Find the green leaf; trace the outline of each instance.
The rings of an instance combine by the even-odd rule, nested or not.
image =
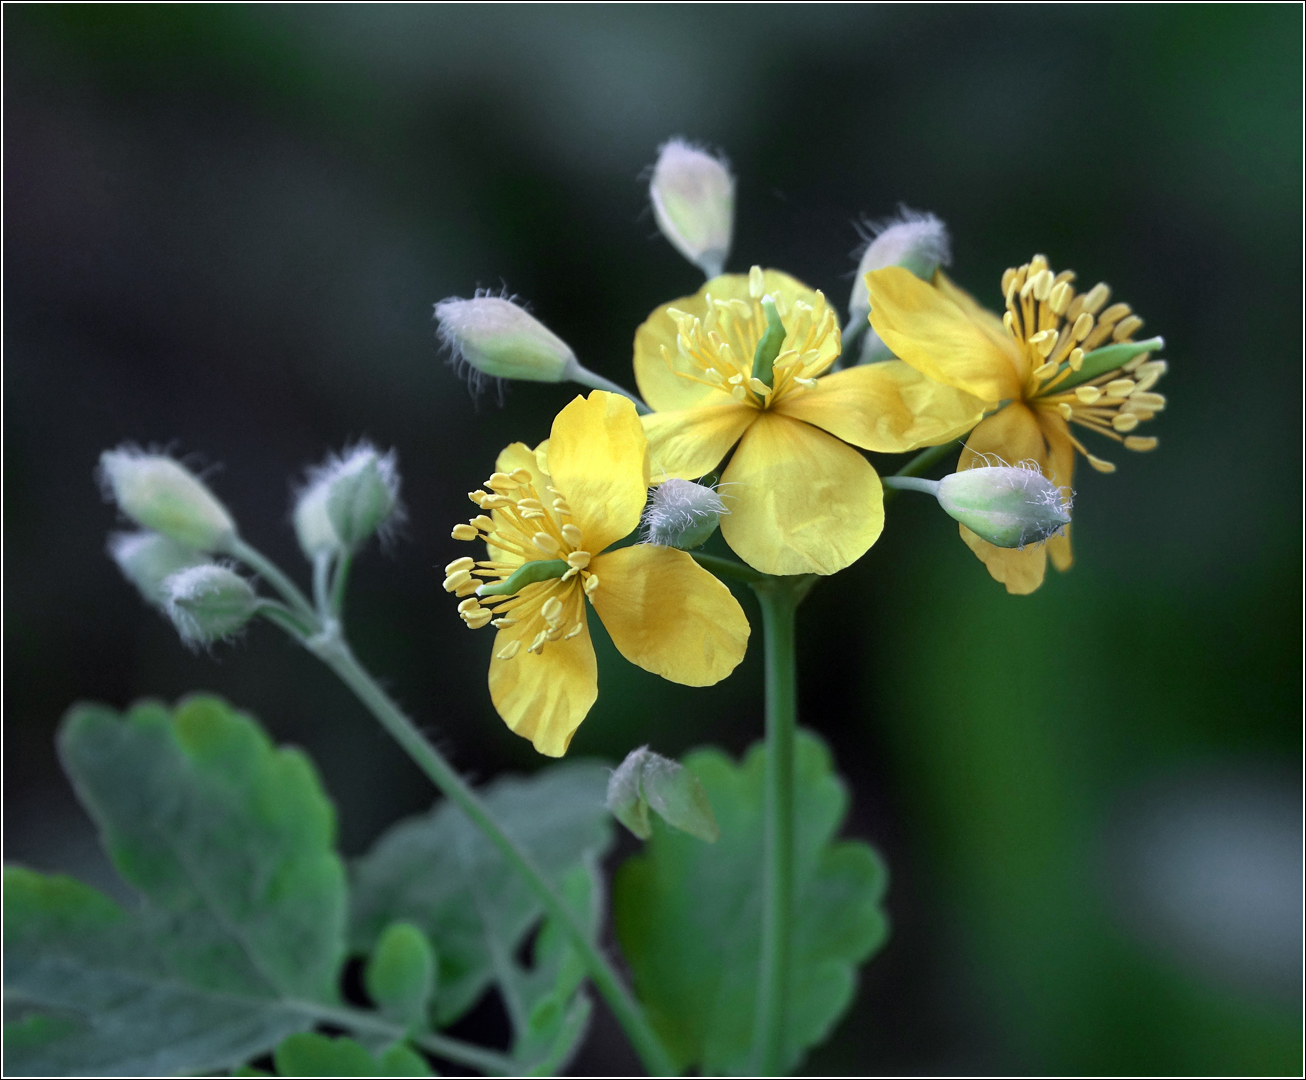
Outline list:
[[[543,911],[528,887],[454,805],[443,801],[432,812],[395,824],[355,866],[351,939],[355,950],[370,953],[387,924],[404,919],[422,930],[433,945],[439,962],[434,1018],[441,1027],[454,1021],[475,1003],[493,980],[507,977],[514,955],[532,927],[539,922]],[[482,794],[492,814],[528,852],[551,880],[558,884],[578,867],[588,874],[611,844],[611,823],[604,803],[608,770],[595,762],[570,762],[546,768],[528,779],[506,778],[491,784]]]
[[[650,1019],[681,1067],[696,1065],[705,1073],[744,1074],[749,1068],[760,953],[765,747],[758,743],[739,765],[716,750],[701,750],[685,758],[685,766],[700,779],[714,809],[722,837],[712,847],[653,820],[653,836],[642,854],[628,860],[617,872],[613,896],[615,929]],[[849,802],[824,745],[811,733],[799,732],[796,750],[796,799],[794,950],[784,1062],[790,1072],[806,1049],[822,1041],[853,999],[857,966],[884,943],[888,927],[880,903],[888,877],[878,856],[862,841],[833,841]]]
[[[241,985],[244,973],[215,966],[206,980],[176,969],[152,919],[129,914],[102,894],[67,877],[43,875],[21,867],[4,868],[4,952],[6,1007],[33,1010],[19,1021],[5,1026],[5,1062],[7,1075],[163,1075],[229,1068],[266,1050],[290,1032],[309,1026],[312,1021],[254,987]]]
[[[347,1037],[330,1037],[310,1031],[289,1036],[274,1051],[274,1061],[278,1075],[286,1077],[405,1076],[432,1076],[432,1072],[423,1058],[403,1044],[397,1044],[386,1051],[379,1061],[362,1045]]]
[[[5,983],[8,1003],[29,1014],[6,1032],[6,1067],[14,1073],[174,1074],[231,1068],[275,1046],[286,1034],[312,1026],[312,1010],[304,1001],[335,1001],[338,970],[344,955],[345,883],[342,864],[333,850],[334,813],[306,756],[295,750],[277,750],[253,721],[214,698],[193,698],[171,713],[158,703],[141,703],[123,717],[100,706],[76,706],[65,720],[59,739],[61,758],[121,875],[142,893],[146,903],[128,913],[100,894],[71,880],[16,868],[5,870]]]
[[[435,988],[436,958],[427,937],[413,924],[401,921],[390,924],[382,934],[364,972],[364,982],[369,995],[385,1015],[404,1025],[426,1026],[430,1001]]]

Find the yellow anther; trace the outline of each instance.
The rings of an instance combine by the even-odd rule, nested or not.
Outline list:
[[[579,622],[574,626],[563,636],[562,640],[569,640],[575,637],[581,633],[585,627],[585,622]]]
[[[782,319],[786,318],[790,313],[789,302],[783,293],[776,293],[771,296],[774,303],[778,314]]]
[[[1107,383],[1105,387],[1105,392],[1109,395],[1115,397],[1127,397],[1135,390],[1136,384],[1134,380],[1126,378],[1120,378]]]
[[[1087,454],[1086,456],[1090,466],[1100,473],[1108,474],[1112,473],[1116,470],[1116,466],[1112,463],[1096,457],[1091,454]]]
[[[531,473],[526,468],[516,468],[509,475],[520,485],[525,486],[531,484],[533,479]]]
[[[470,524],[476,528],[488,532],[492,532],[495,528],[495,523],[491,517],[484,515],[479,515],[470,520]]]
[[[1098,282],[1084,297],[1083,310],[1091,314],[1096,314],[1110,297],[1110,288],[1105,282]]]
[[[1114,430],[1120,433],[1131,431],[1139,425],[1139,418],[1136,414],[1122,411],[1116,414],[1112,419],[1111,423]]]
[[[728,383],[732,386],[737,386],[741,385],[746,377],[741,373],[737,373],[728,379]]]
[[[1125,448],[1133,451],[1144,452],[1155,449],[1158,444],[1158,439],[1154,437],[1127,436],[1124,441]]]
[[[772,389],[766,383],[759,379],[750,377],[747,382],[748,388],[760,396],[765,397],[772,393]]]
[[[1143,326],[1143,320],[1134,314],[1121,320],[1115,327],[1112,333],[1113,340],[1119,342],[1126,339]]]
[[[546,641],[548,632],[542,629],[536,636],[528,648],[528,652],[537,654],[541,652]]]
[[[1072,349],[1067,359],[1070,369],[1077,373],[1082,367],[1084,356],[1084,352],[1082,348],[1077,347]]]
[[[560,549],[560,545],[557,539],[549,533],[541,532],[537,532],[532,537],[532,541],[535,547],[546,554],[553,555],[557,553]]]
[[[501,629],[516,625],[518,620],[508,617],[500,617],[492,620],[492,624],[497,628]]]
[[[563,603],[555,596],[550,596],[541,606],[541,614],[545,621],[551,624],[556,624],[560,619],[563,612]]]
[[[479,504],[482,509],[497,509],[512,505],[512,500],[501,494],[487,494],[481,498]]]
[[[808,389],[814,388],[817,384],[817,379],[811,378],[807,378],[795,377],[793,381],[795,384]]]
[[[1054,281],[1054,276],[1050,270],[1045,267],[1034,280],[1033,294],[1036,301],[1043,302],[1048,300]]]
[[[1166,405],[1166,399],[1164,395],[1143,391],[1137,388],[1129,399],[1129,405],[1155,412],[1163,411]]]
[[[591,558],[591,553],[581,550],[571,552],[566,559],[568,566],[578,571],[587,567]]]
[[[692,348],[683,333],[678,333],[676,337],[677,350],[679,355],[687,359],[691,358]],[[665,359],[670,359],[669,352],[663,345],[663,351]]]
[[[1048,299],[1048,306],[1059,316],[1064,314],[1073,296],[1073,290],[1068,281],[1062,281],[1053,287]]]
[[[1003,314],[1003,324],[1008,333],[1014,336],[1016,335],[1014,319],[1012,312],[1008,311]]]
[[[1001,280],[1001,291],[1004,295],[1008,293],[1015,278],[1018,271],[1014,268],[1009,268],[1003,272]]]
[[[680,309],[673,307],[668,307],[667,312],[668,316],[678,323],[686,322],[691,323],[698,321],[692,315]]]
[[[460,614],[481,609],[480,600],[475,597],[470,597],[461,601],[457,607],[457,610]]]
[[[1046,256],[1041,254],[1035,254],[1031,259],[1028,265],[1028,273],[1032,277],[1042,272],[1047,269],[1049,264]]]
[[[452,539],[463,541],[471,541],[476,539],[479,535],[475,527],[470,524],[461,523],[454,526],[451,533]]]
[[[741,402],[745,401],[748,396],[747,390],[741,385],[735,385],[732,389],[731,394],[734,399]]]
[[[1072,419],[1073,415],[1073,409],[1067,402],[1059,402],[1057,405],[1057,410],[1064,419],[1068,421]]]
[[[496,472],[491,474],[485,485],[491,489],[492,491],[503,492],[515,490],[519,485],[509,474],[501,472]]]
[[[1125,303],[1117,303],[1112,305],[1102,312],[1098,322],[1101,324],[1113,324],[1130,314],[1132,310],[1129,304]]]
[[[1033,371],[1033,375],[1036,379],[1043,381],[1049,379],[1056,374],[1060,366],[1058,362],[1048,362],[1041,365]]]
[[[718,386],[725,381],[725,377],[714,367],[708,367],[703,373],[706,380]]]
[[[575,525],[569,523],[563,525],[560,531],[564,540],[568,544],[574,548],[579,547],[583,541],[583,534],[581,529]]]
[[[1085,339],[1092,330],[1095,324],[1095,320],[1093,315],[1085,312],[1078,316],[1073,325],[1071,333],[1072,339],[1077,342]]]
[[[467,625],[472,629],[478,629],[488,624],[492,617],[492,613],[489,609],[481,608],[473,612],[469,612],[465,613],[460,616]]]
[[[794,349],[790,349],[782,352],[777,356],[773,362],[773,370],[779,370],[790,366],[800,361],[799,353]],[[818,352],[814,350],[809,353],[814,359],[819,356]]]
[[[763,272],[760,266],[754,265],[749,269],[749,293],[751,298],[755,300],[760,300],[765,292],[765,281]]]
[[[554,499],[552,505],[555,512],[564,516],[571,516],[571,509],[564,498],[559,497]]]
[[[543,511],[543,505],[538,499],[530,498],[517,499],[516,505],[520,511]]]
[[[583,586],[585,592],[587,596],[592,595],[599,586],[599,577],[595,574],[590,574]]]
[[[478,489],[478,490],[467,493],[467,496],[472,503],[478,506],[480,505],[480,501],[487,496],[487,492]]]
[[[521,644],[520,639],[514,639],[506,644],[505,647],[496,654],[497,659],[505,661],[510,660],[516,656],[520,650]]]
[[[563,628],[559,625],[553,625],[546,630],[546,640],[550,642],[557,642],[563,635]]]
[[[463,557],[453,561],[447,565],[445,569],[446,575],[453,575],[463,571],[471,571],[476,565],[474,560],[469,557]]]
[[[800,299],[794,301],[794,311],[799,314],[811,314],[813,310],[812,304]]]
[[[801,355],[801,362],[804,366],[808,366],[817,362],[820,358],[820,350],[813,349],[805,352]]]
[[[452,592],[473,582],[473,578],[468,570],[461,570],[446,577],[443,583],[443,587],[446,592]]]
[[[581,568],[572,566],[564,572],[560,580],[565,582],[570,580],[578,574],[579,574]]]
[[[1040,355],[1046,358],[1055,346],[1058,336],[1057,331],[1049,329],[1035,333],[1028,339],[1029,344],[1033,345]]]
[[[1075,389],[1075,393],[1080,402],[1086,405],[1092,405],[1102,396],[1102,392],[1100,388],[1095,386],[1081,386]]]
[[[753,313],[753,309],[751,305],[741,299],[736,298],[729,302],[730,311],[737,319],[746,320],[751,319]],[[751,280],[750,282],[750,293],[751,291]]]

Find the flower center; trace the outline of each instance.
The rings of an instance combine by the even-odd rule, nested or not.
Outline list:
[[[490,558],[479,562],[465,556],[446,566],[445,590],[463,598],[457,609],[460,617],[473,630],[489,623],[500,629],[517,628],[496,656],[510,661],[527,641],[527,652],[541,653],[548,642],[571,639],[585,628],[584,600],[599,587],[599,577],[587,569],[591,558],[581,529],[569,521],[571,510],[562,494],[551,486],[539,492],[530,471],[520,468],[510,473],[495,472],[481,489],[467,496],[484,512],[453,529],[453,538],[466,541],[485,540]],[[498,552],[511,558],[492,558]]]
[[[810,389],[839,353],[837,347],[830,353],[822,348],[831,334],[839,335],[835,314],[817,291],[818,305],[787,297],[782,293],[766,294],[762,269],[754,266],[749,275],[749,300],[724,300],[705,294],[706,311],[702,318],[672,307],[666,313],[676,323],[678,361],[665,345],[661,352],[670,369],[679,377],[729,393],[736,400],[757,409],[768,409],[787,395]],[[770,383],[756,376],[755,360],[768,329],[766,302],[770,301],[783,324],[784,338],[777,353],[764,349],[770,362]]]
[[[1156,447],[1157,439],[1128,434],[1165,407],[1165,398],[1151,389],[1168,368],[1164,360],[1150,360],[1150,353],[1164,344],[1160,338],[1134,343],[1133,336],[1144,323],[1125,302],[1105,307],[1111,289],[1101,282],[1085,293],[1075,293],[1073,271],[1052,273],[1044,256],[1038,255],[1025,265],[1005,271],[1002,282],[1006,305],[1003,324],[1027,358],[1029,371],[1023,389],[1025,401],[1034,407],[1056,411],[1063,419],[1092,429],[1138,452]],[[1116,466],[1093,455],[1072,435],[1071,441],[1097,471],[1112,472]]]

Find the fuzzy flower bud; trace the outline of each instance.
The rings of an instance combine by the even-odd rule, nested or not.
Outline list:
[[[870,312],[869,294],[865,281],[865,274],[890,266],[902,266],[923,280],[930,281],[938,267],[951,263],[950,241],[945,224],[932,214],[916,212],[902,206],[898,216],[882,222],[868,224],[870,235],[860,257],[849,302],[849,326],[866,330],[859,362],[863,363],[890,358],[891,354],[874,330],[865,325]]]
[[[210,563],[182,570],[167,579],[163,587],[166,593],[166,610],[184,641],[195,646],[206,645],[234,634],[242,628],[257,611],[258,597],[249,582],[226,566]]]
[[[200,480],[175,460],[165,455],[148,453],[128,447],[101,453],[99,479],[107,497],[113,499],[124,514],[143,527],[156,531],[184,545],[206,552],[223,550],[236,534],[236,527],[227,510]]]
[[[717,528],[720,515],[728,513],[721,498],[713,488],[682,479],[670,479],[653,489],[643,513],[644,543],[689,550],[701,546]]]
[[[1070,521],[1071,500],[1036,467],[1018,466],[998,466],[974,468],[946,476],[938,484],[936,495],[944,511],[988,542],[1002,548],[1022,548],[1058,536]]]
[[[680,139],[673,139],[662,146],[650,183],[650,198],[659,229],[677,250],[711,278],[721,274],[731,246],[733,226],[735,183],[726,162]]]
[[[556,382],[572,379],[579,364],[571,348],[524,309],[510,299],[478,291],[474,299],[449,298],[436,304],[434,310],[442,343],[449,349],[451,361],[460,374],[469,376],[475,390],[487,379],[504,379]]]
[[[329,488],[321,479],[307,486],[298,496],[293,511],[293,523],[298,541],[306,557],[312,562],[318,555],[335,553],[341,549],[340,541],[331,523],[327,508]]]
[[[145,601],[154,606],[162,608],[166,602],[165,580],[179,571],[209,562],[203,554],[158,533],[145,531],[134,533],[119,533],[111,535],[108,546],[109,553],[127,580],[136,587]]]
[[[721,835],[709,801],[699,779],[678,763],[654,753],[646,746],[631,752],[611,776],[607,794],[607,805],[612,814],[637,837],[647,840],[652,834],[650,808],[674,828],[709,842],[715,842]]]

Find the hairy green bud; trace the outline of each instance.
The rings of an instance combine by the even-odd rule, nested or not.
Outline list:
[[[167,596],[164,584],[167,579],[180,571],[210,562],[204,554],[158,533],[144,531],[135,533],[118,533],[111,535],[108,546],[109,553],[127,580],[136,587],[146,602],[162,609],[166,606]]]
[[[659,229],[672,245],[710,278],[720,275],[730,251],[733,230],[735,182],[725,161],[681,139],[673,139],[662,146],[652,174],[649,195]]]
[[[101,454],[98,476],[106,496],[116,502],[120,510],[134,522],[192,548],[208,552],[223,551],[236,534],[235,523],[224,506],[195,475],[171,457],[124,446]]]
[[[233,635],[245,626],[257,611],[259,600],[251,584],[227,566],[209,563],[183,570],[169,577],[162,586],[166,592],[166,610],[184,641],[193,646],[207,645]]]
[[[468,377],[473,389],[479,390],[485,381],[497,379],[557,382],[573,379],[580,365],[571,348],[519,305],[508,298],[479,291],[473,299],[449,298],[435,305],[440,339],[449,351],[451,361],[459,372]]]
[[[1044,476],[1037,467],[999,466],[975,468],[952,474],[939,481],[936,497],[946,513],[998,548],[1020,548],[1042,542],[1060,534],[1070,521],[1071,498]]]
[[[649,814],[650,808],[673,827],[708,842],[716,842],[720,834],[710,803],[700,781],[681,764],[650,751],[647,745],[631,752],[611,776],[607,793],[607,805],[612,814],[638,838],[647,839],[653,834]]]

